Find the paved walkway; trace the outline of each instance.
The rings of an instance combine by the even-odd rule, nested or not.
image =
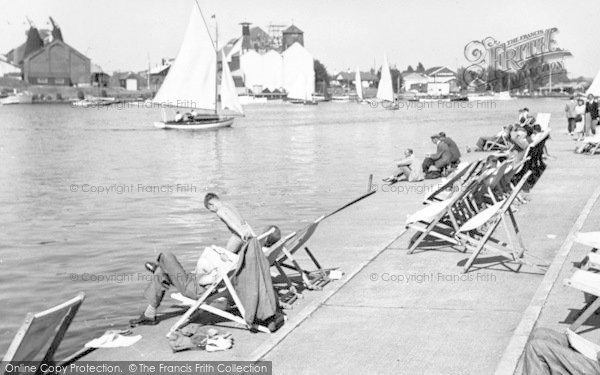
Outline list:
[[[140,327],[136,331],[145,337],[131,348],[96,351],[84,359],[93,360],[256,360],[261,359],[273,361],[274,374],[327,373],[334,369],[339,373],[464,374],[493,373],[502,361],[515,368],[505,352],[510,343],[517,352],[520,345],[514,344],[515,330],[523,325],[523,315],[528,309],[545,275],[529,267],[524,267],[517,274],[501,266],[479,269],[463,276],[461,267],[468,255],[451,250],[429,251],[408,255],[406,249],[409,235],[394,239],[402,232],[405,217],[420,207],[424,185],[397,185],[395,192],[381,192],[342,213],[334,220],[324,222],[310,244],[325,266],[338,265],[346,274],[345,278],[328,285],[323,291],[309,292],[289,313],[289,320],[282,330],[272,335],[254,334],[225,324],[235,337],[235,349],[220,353],[189,352],[172,355],[164,336],[174,317],[154,327]],[[572,228],[600,182],[600,176],[595,173],[599,159],[573,154],[574,142],[560,133],[550,144],[550,152],[558,158],[549,162],[549,168],[531,194],[532,201],[519,209],[517,215],[529,253],[551,264],[565,243]],[[540,325],[559,326],[571,309],[582,307],[583,297],[557,282],[541,312]],[[593,209],[590,218],[583,218],[584,229],[596,226],[598,216]],[[574,246],[567,259],[579,259],[585,250]],[[467,158],[483,157],[485,154],[468,154]],[[565,268],[560,274],[567,274],[570,270]]]

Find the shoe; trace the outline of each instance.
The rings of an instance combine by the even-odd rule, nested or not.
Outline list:
[[[139,318],[131,319],[129,322],[131,326],[148,325],[156,325],[159,323],[158,319],[148,317],[142,313]]]
[[[157,268],[158,268],[158,264],[157,264],[153,262],[146,262],[144,265],[147,270],[151,273],[154,274]]]

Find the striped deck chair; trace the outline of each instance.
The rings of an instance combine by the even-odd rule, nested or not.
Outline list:
[[[0,373],[5,374],[4,367],[7,362],[28,362],[32,365],[45,363],[50,364],[64,365],[70,363],[76,357],[79,352],[72,355],[65,359],[57,361],[54,356],[65,334],[68,329],[85,297],[84,293],[80,292],[76,297],[59,305],[44,311],[35,314],[31,313],[27,314],[25,320],[17,332],[6,353],[2,361],[4,363],[0,367]]]
[[[577,148],[576,152],[589,155],[594,155],[600,153],[600,135],[593,135],[595,136],[585,137],[581,145]]]
[[[464,267],[463,272],[468,272],[477,258],[479,257],[484,249],[500,255],[508,261],[518,264],[517,269],[512,271],[518,272],[523,264],[527,264],[540,270],[545,271],[545,267],[526,261],[524,256],[526,249],[511,207],[531,172],[528,171],[514,189],[508,197],[486,208],[471,218],[460,227],[458,236],[472,252]],[[493,237],[496,230],[501,224],[508,239],[508,243],[503,242]],[[503,260],[497,263],[503,264],[507,262]]]
[[[428,204],[434,202],[438,202],[448,198],[452,193],[453,188],[458,184],[462,185],[469,181],[478,170],[478,167],[482,166],[483,161],[481,159],[470,163],[466,162],[460,163],[454,174],[450,176],[448,180],[441,185],[434,191],[426,196],[423,201],[423,204]]]
[[[417,231],[408,250],[409,255],[414,253],[419,245],[429,236],[444,242],[444,246],[450,245],[463,246],[462,242],[458,240],[455,236],[462,223],[475,214],[476,210],[471,200],[470,196],[476,189],[481,184],[481,180],[472,180],[465,186],[447,199],[442,201],[434,201],[407,218],[405,225],[407,229],[412,229]]]

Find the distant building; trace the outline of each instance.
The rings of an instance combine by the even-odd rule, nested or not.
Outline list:
[[[456,73],[449,69],[443,66],[438,66],[425,70],[424,74],[430,77],[430,82],[439,83],[443,83],[448,82],[452,80],[456,80]]]
[[[282,50],[284,51],[295,43],[297,42],[304,47],[304,32],[294,25],[291,25],[286,29],[282,31]]]
[[[143,87],[147,86],[145,78],[141,75],[137,73],[133,72],[113,72],[111,79],[111,86],[116,87],[121,87],[127,90],[132,91],[136,91]]]
[[[403,74],[403,87],[404,91],[408,91],[425,92],[427,91],[427,85],[430,81],[430,77],[422,73],[411,72],[413,73],[407,73]]]
[[[89,85],[94,78],[91,74],[91,60],[64,42],[62,32],[54,20],[50,18],[53,28],[52,30],[41,29],[39,30],[32,25],[27,32],[27,37],[25,43],[11,50],[6,54],[7,62],[20,68],[22,78],[30,84],[43,85]]]
[[[91,60],[84,55],[60,40],[54,40],[54,41],[30,54],[24,59],[22,72],[24,80],[32,84],[41,85],[70,85],[89,84],[91,75]]]
[[[352,85],[356,85],[355,80],[355,71],[342,71],[334,76],[335,79],[333,85],[335,86],[348,87],[349,82]],[[377,80],[378,82],[377,75],[370,71],[360,72],[362,87],[364,88],[372,86]]]
[[[4,57],[0,57],[0,77],[5,76],[16,77],[20,78],[21,74],[21,69],[17,66],[10,63]]]

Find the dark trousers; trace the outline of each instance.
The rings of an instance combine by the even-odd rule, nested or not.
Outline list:
[[[574,131],[576,127],[576,119],[574,118],[568,118],[568,132],[570,133]]]
[[[199,285],[195,274],[186,272],[173,253],[167,252],[159,255],[158,262],[159,266],[155,272],[149,284],[145,290],[144,294],[150,305],[156,308],[160,305],[166,291],[172,284],[183,296],[193,299],[199,299],[205,289]]]
[[[422,165],[422,169],[425,173],[429,171],[429,168],[434,165],[435,165],[435,161],[432,159],[428,157],[426,157],[423,161]]]
[[[523,371],[523,375],[554,374],[585,374],[587,375],[600,374],[600,366],[597,361],[593,361],[574,350],[570,347],[566,334],[543,328],[539,328],[533,331],[531,338],[525,348],[524,354]]]

